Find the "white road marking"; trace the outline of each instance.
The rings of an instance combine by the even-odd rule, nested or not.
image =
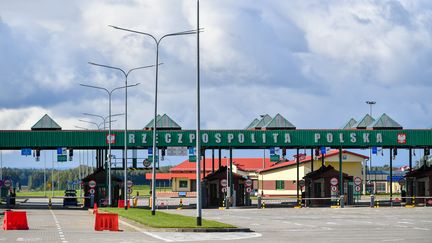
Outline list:
[[[425,228],[414,227],[413,229],[422,230],[428,231],[431,229]]]
[[[62,242],[63,243],[68,243],[68,241],[66,241],[64,234],[60,225],[56,216],[52,210],[50,208],[50,211],[53,217],[56,224],[59,235],[59,237]]]
[[[328,222],[325,224],[334,225],[339,225],[337,223],[333,222]]]
[[[395,239],[391,239],[381,240],[384,242],[394,242],[399,241],[403,241],[406,239],[397,238]]]
[[[149,232],[145,231],[140,228],[130,224],[122,220],[119,220],[120,223],[136,230],[151,237],[167,242],[171,242],[194,241],[207,241],[238,240],[252,238],[260,237],[263,235],[259,233],[237,232],[229,232],[207,233],[185,232]]]
[[[414,224],[414,223],[403,221],[398,222],[396,223],[405,224]]]
[[[157,239],[167,242],[172,242],[172,240],[168,240],[158,236],[150,232],[143,231],[143,230],[122,220],[119,220],[120,223],[136,230],[142,233],[150,236]]]

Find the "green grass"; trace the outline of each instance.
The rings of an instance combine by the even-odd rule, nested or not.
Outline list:
[[[185,216],[157,211],[155,216],[151,216],[151,210],[145,209],[130,208],[127,211],[122,208],[100,208],[101,211],[116,213],[120,216],[124,217],[142,224],[150,227],[159,228],[235,228],[235,226],[215,221],[207,220],[202,220],[202,226],[196,226],[196,218],[194,217]]]
[[[151,189],[149,185],[135,185],[132,187],[133,191],[132,195],[136,195],[136,192],[139,192],[139,195],[142,196],[146,196],[150,195],[150,189]],[[157,187],[156,190],[158,192],[171,192],[172,190],[172,188],[170,187]]]
[[[21,191],[16,193],[16,195],[20,197],[44,197],[45,195],[44,191]],[[64,196],[64,190],[57,190],[55,191],[54,192],[54,196]],[[52,191],[48,191],[47,189],[46,194],[46,196],[49,197],[52,195]]]

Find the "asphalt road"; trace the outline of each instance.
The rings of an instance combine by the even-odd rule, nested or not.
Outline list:
[[[163,232],[151,232],[134,224],[120,220],[120,232],[111,232],[107,231],[99,232],[94,231],[94,216],[85,210],[79,210],[55,209],[51,210],[39,208],[33,209],[26,209],[30,230],[24,231],[6,231],[0,230],[0,242],[59,242],[63,243],[72,242],[124,242],[218,242],[222,241],[241,242],[366,242],[431,242],[432,236],[432,208],[425,208],[348,208],[341,209],[319,208],[306,208],[301,209],[285,208],[255,209],[231,209],[227,210],[209,209],[203,210],[203,218],[216,220],[244,227],[250,228],[255,232],[249,233],[197,233]],[[165,210],[174,213],[195,216],[197,210]]]

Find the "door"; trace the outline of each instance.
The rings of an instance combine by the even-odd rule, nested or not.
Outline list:
[[[196,190],[196,180],[190,180],[191,185],[190,186],[191,192],[195,192]]]

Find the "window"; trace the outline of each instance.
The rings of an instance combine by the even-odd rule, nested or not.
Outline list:
[[[179,188],[187,188],[188,186],[188,181],[186,180],[180,180],[179,183]]]
[[[379,193],[385,193],[386,191],[386,184],[381,182],[377,182],[376,185],[376,192]]]
[[[284,190],[284,181],[282,180],[276,180],[276,190]]]

